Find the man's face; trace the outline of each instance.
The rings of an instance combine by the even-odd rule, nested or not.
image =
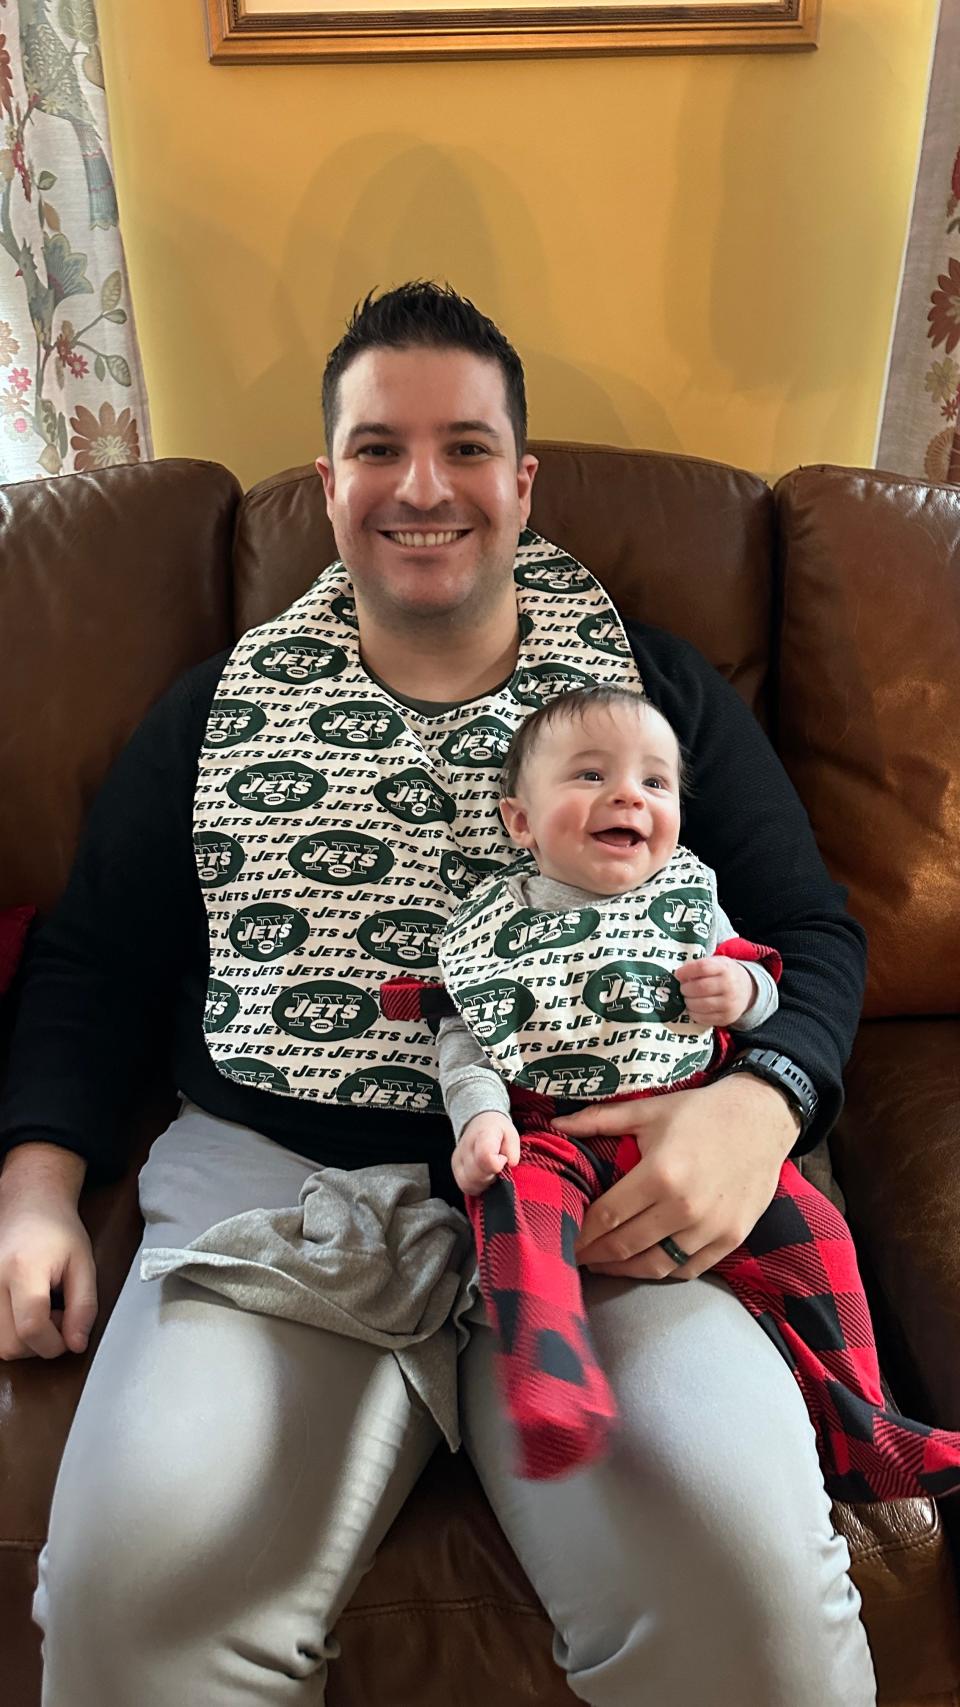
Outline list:
[[[416,347],[403,350],[371,349],[359,356],[342,375],[332,457],[317,459],[339,553],[350,572],[362,627],[364,609],[378,621],[409,631],[410,622],[448,620],[452,628],[464,628],[493,613],[513,593],[512,572],[518,537],[528,518],[536,459],[526,455],[518,465],[500,365],[465,351]]]

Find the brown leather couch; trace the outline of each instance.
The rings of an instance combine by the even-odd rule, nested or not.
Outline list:
[[[904,1409],[960,1429],[960,489],[833,467],[797,470],[772,490],[751,474],[689,458],[556,444],[543,445],[532,524],[588,562],[624,610],[696,642],[766,722],[809,811],[823,853],[871,933],[868,1012],[848,1076],[849,1100],[831,1147],[873,1298],[887,1373]],[[61,892],[84,814],[112,757],[154,699],[184,670],[289,603],[335,553],[313,468],[287,472],[247,493],[218,465],[170,461],[0,489],[0,645],[0,907],[33,900],[45,911]],[[573,1701],[551,1657],[551,1630],[464,1460],[436,1456],[338,1626],[343,1656],[332,1668],[329,1707],[515,1707]],[[960,1622],[949,1547],[935,1506],[918,1501],[835,1511],[851,1546],[884,1707],[960,1705]],[[0,1366],[0,1692],[9,1707],[36,1707],[40,1656],[28,1609],[56,1468],[89,1358]],[[83,1205],[99,1260],[103,1325],[138,1241],[134,1165],[120,1185],[87,1190]],[[169,1116],[172,1092],[160,1077],[129,1122],[133,1163]]]

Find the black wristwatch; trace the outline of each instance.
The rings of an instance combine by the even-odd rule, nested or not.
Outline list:
[[[747,1072],[772,1085],[783,1093],[800,1118],[800,1135],[805,1134],[815,1116],[819,1101],[818,1093],[809,1077],[787,1056],[773,1050],[754,1047],[745,1050],[721,1070],[719,1078],[738,1072]]]

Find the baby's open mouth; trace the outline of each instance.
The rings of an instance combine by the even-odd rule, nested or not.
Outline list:
[[[639,832],[627,828],[619,827],[593,833],[593,839],[600,841],[605,845],[621,848],[632,848],[639,844],[643,839]]]

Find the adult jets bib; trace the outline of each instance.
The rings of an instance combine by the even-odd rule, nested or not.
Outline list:
[[[277,1093],[348,1105],[442,1112],[432,1041],[420,1025],[387,1020],[379,1011],[378,986],[398,970],[437,978],[439,933],[478,880],[517,862],[497,809],[497,777],[511,734],[529,712],[566,691],[596,682],[642,689],[619,616],[595,578],[569,555],[528,531],[520,539],[514,568],[521,638],[515,674],[499,691],[434,717],[406,708],[368,676],[361,663],[349,571],[338,561],[283,615],[242,637],[227,663],[209,717],[199,768],[194,815],[196,859],[208,916],[211,958],[205,1022],[207,1046],[219,1071],[233,1080]]]

